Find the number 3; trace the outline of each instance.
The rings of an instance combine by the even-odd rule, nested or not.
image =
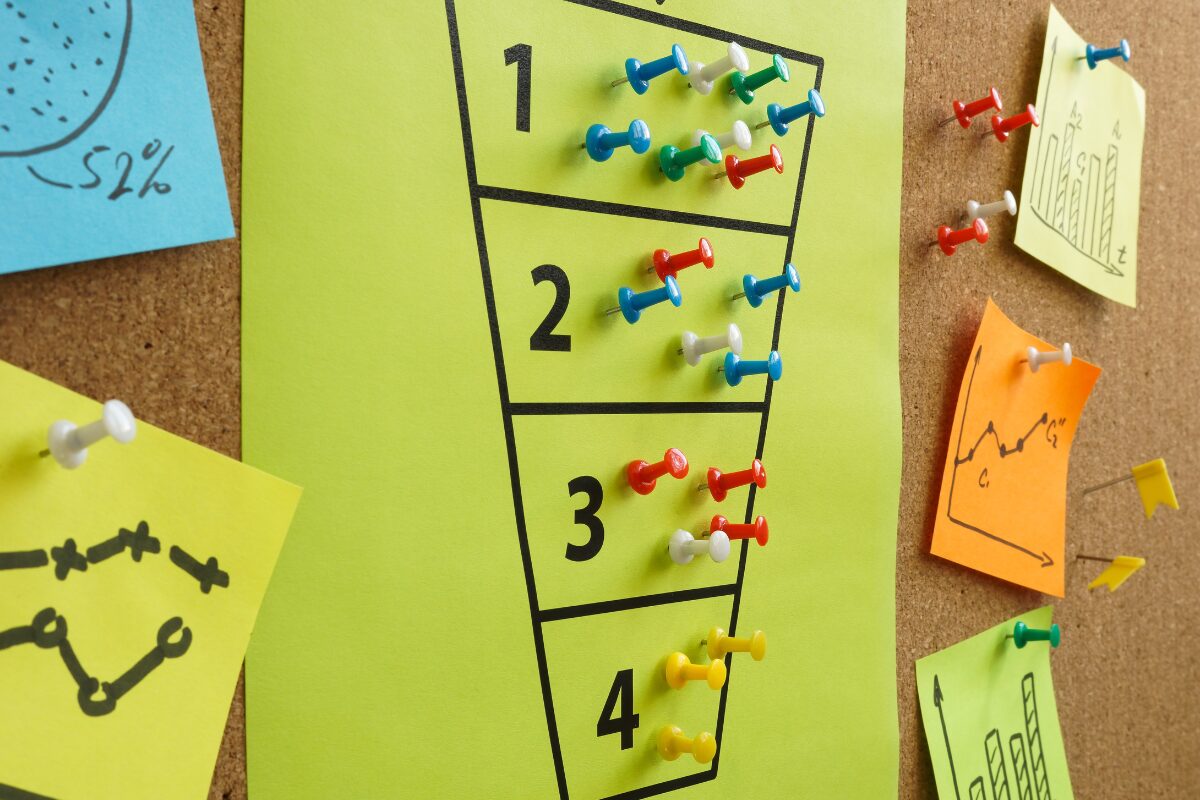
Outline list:
[[[603,488],[598,480],[591,476],[581,476],[573,479],[567,484],[571,496],[580,493],[587,493],[589,502],[582,508],[574,511],[574,522],[587,527],[591,535],[584,545],[566,544],[566,558],[573,561],[581,562],[593,558],[601,549],[604,539],[604,527],[602,522],[596,515],[603,501]]]

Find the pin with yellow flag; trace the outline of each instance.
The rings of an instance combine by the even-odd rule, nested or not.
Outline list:
[[[1160,458],[1131,468],[1130,474],[1085,489],[1083,495],[1129,480],[1135,480],[1142,501],[1146,518],[1151,518],[1159,504],[1163,504],[1173,509],[1178,509],[1179,505],[1164,460]]]
[[[1088,584],[1089,591],[1106,584],[1111,594],[1121,585],[1135,572],[1145,565],[1146,559],[1137,557],[1121,556],[1113,558],[1085,555],[1077,555],[1076,559],[1110,562],[1109,566],[1099,575]]]

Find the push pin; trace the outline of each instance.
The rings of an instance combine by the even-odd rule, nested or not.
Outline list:
[[[722,531],[730,540],[755,539],[760,547],[766,545],[769,533],[767,519],[763,516],[757,516],[753,523],[731,523],[724,515],[714,515],[710,522],[710,531]]]
[[[625,61],[625,67],[626,77],[616,80],[611,83],[612,88],[628,82],[635,92],[640,95],[645,93],[649,87],[649,81],[674,69],[678,70],[681,75],[688,75],[689,71],[688,63],[684,51],[678,44],[674,44],[669,55],[644,64],[637,59],[631,57]]]
[[[768,154],[743,161],[739,160],[736,155],[730,154],[725,157],[725,171],[716,174],[715,180],[726,176],[734,189],[740,189],[745,185],[746,177],[771,169],[782,175],[784,167],[781,153],[776,145],[771,143]]]
[[[792,264],[787,263],[781,275],[761,280],[749,274],[745,275],[743,279],[743,291],[731,296],[732,301],[744,297],[750,305],[755,308],[761,306],[765,297],[774,292],[789,287],[795,292],[800,291],[801,285],[798,273]]]
[[[712,135],[723,151],[733,145],[744,151],[750,150],[752,142],[752,135],[748,126],[742,120],[735,120],[730,130],[722,134],[712,134],[702,129],[698,129],[694,132],[692,141],[693,145],[699,144],[701,139],[705,134]]]
[[[619,306],[605,310],[605,316],[620,312],[631,325],[639,320],[643,310],[664,301],[669,301],[674,307],[680,307],[682,300],[678,285],[674,277],[667,276],[663,287],[638,293],[627,287],[622,287],[618,293]]]
[[[991,87],[987,95],[969,103],[964,103],[956,98],[952,103],[953,115],[939,122],[940,127],[957,120],[961,127],[969,128],[975,116],[989,110],[1002,111],[1002,101],[1000,95],[995,87]]]
[[[716,661],[722,659],[727,653],[736,652],[749,652],[754,661],[760,661],[764,659],[767,645],[765,634],[762,630],[757,630],[749,637],[730,637],[725,630],[715,626],[710,631],[707,638],[699,644],[707,646],[707,652],[711,660]]]
[[[1094,70],[1099,62],[1119,56],[1124,62],[1128,62],[1131,57],[1130,45],[1126,39],[1121,39],[1117,46],[1110,48],[1096,48],[1093,44],[1088,44],[1085,51],[1085,55],[1076,60],[1086,60],[1090,69]]]
[[[606,125],[596,124],[589,127],[583,146],[594,161],[601,162],[608,160],[612,155],[615,148],[628,145],[635,154],[643,154],[650,148],[651,138],[649,127],[643,120],[635,119],[629,124],[628,131],[614,133]]]
[[[111,437],[120,444],[128,444],[136,437],[136,420],[128,407],[120,400],[109,400],[103,406],[101,419],[80,427],[67,420],[58,420],[50,426],[48,434],[48,448],[39,452],[39,457],[53,456],[59,465],[67,469],[75,469],[86,461],[89,447],[107,437]]]
[[[710,689],[717,690],[722,688],[726,680],[727,670],[723,660],[715,660],[706,665],[700,664],[692,664],[686,655],[681,652],[674,652],[667,658],[665,670],[666,680],[670,688],[681,689],[692,681],[705,681]]]
[[[759,459],[753,459],[751,467],[745,470],[724,474],[719,469],[710,467],[707,472],[707,481],[697,486],[697,491],[708,490],[715,501],[720,502],[726,499],[729,490],[735,488],[752,483],[761,489],[766,487],[767,479],[764,467]],[[728,542],[728,537],[722,533],[722,537]],[[719,531],[714,531],[712,537],[716,536]]]
[[[1072,351],[1070,343],[1064,343],[1062,350],[1046,351],[1039,351],[1036,347],[1030,346],[1026,349],[1026,358],[1022,360],[1028,362],[1031,372],[1036,373],[1041,365],[1060,361],[1066,366],[1070,366],[1072,362]]]
[[[770,125],[777,135],[783,136],[788,133],[790,123],[809,115],[819,118],[825,116],[825,107],[820,94],[815,88],[808,91],[808,100],[789,107],[785,107],[777,103],[769,104],[767,110],[768,120],[756,126],[756,130],[763,128]]]
[[[790,81],[790,74],[786,63],[780,55],[776,54],[772,56],[772,65],[749,75],[738,72],[733,73],[731,77],[731,87],[729,94],[736,94],[743,103],[748,105],[752,103],[755,97],[754,91],[776,79],[786,82]]]
[[[672,181],[678,181],[682,179],[685,173],[686,167],[699,161],[706,160],[710,163],[717,164],[721,159],[721,148],[716,139],[710,135],[700,136],[700,143],[684,151],[672,145],[666,145],[660,151],[660,170]]]
[[[718,368],[717,372],[723,372],[728,385],[732,387],[739,385],[744,377],[760,374],[766,374],[772,380],[777,381],[781,378],[782,370],[782,361],[778,351],[770,351],[767,360],[744,360],[732,352],[726,354],[723,365]]]
[[[682,354],[689,365],[697,366],[704,354],[727,348],[732,352],[740,355],[742,348],[742,337],[740,329],[736,324],[730,323],[725,333],[702,338],[690,331],[685,331],[682,336],[682,346],[677,350],[677,354]]]
[[[688,531],[679,529],[670,537],[668,551],[670,556],[675,563],[682,565],[690,563],[696,555],[708,554],[714,563],[720,563],[727,559],[731,549],[728,537],[723,533],[718,531],[706,538],[698,540]]]
[[[1096,578],[1089,582],[1087,587],[1089,591],[1103,585],[1108,587],[1110,593],[1114,591],[1145,565],[1147,561],[1143,558],[1126,556],[1106,557],[1078,554],[1075,559],[1104,562],[1108,565]]]
[[[715,80],[722,75],[733,70],[744,73],[750,69],[749,58],[741,46],[734,42],[730,42],[725,56],[708,64],[701,62],[689,62],[688,79],[690,86],[701,94],[706,95],[711,92]]]
[[[701,732],[694,738],[686,737],[681,728],[673,725],[663,726],[658,735],[657,748],[659,753],[665,760],[674,761],[683,753],[691,753],[696,761],[701,764],[707,764],[715,757],[717,746],[716,741],[712,734],[707,732]]]
[[[930,247],[938,245],[946,256],[954,256],[958,246],[968,241],[975,240],[982,244],[987,242],[989,234],[988,228],[984,219],[976,219],[968,227],[956,230],[947,225],[939,226],[937,230],[937,239],[929,243]]]
[[[1006,634],[1006,639],[1013,639],[1015,644],[1018,649],[1024,648],[1031,641],[1048,641],[1053,649],[1060,645],[1061,636],[1058,624],[1052,624],[1049,629],[1030,628],[1022,620],[1015,623],[1013,634]]]
[[[1017,212],[1017,202],[1011,191],[1005,190],[1001,199],[987,204],[981,204],[974,200],[969,200],[966,205],[966,222],[973,222],[977,219],[984,218],[1005,211],[1011,216],[1015,216]]]
[[[666,451],[662,460],[651,465],[643,460],[636,460],[629,463],[626,472],[627,480],[632,489],[639,494],[646,495],[654,490],[657,478],[667,474],[676,479],[682,479],[688,474],[689,465],[685,456],[681,451],[675,448],[671,448]]]
[[[1029,104],[1024,112],[1007,118],[997,115],[991,116],[991,123],[992,131],[981,134],[981,138],[986,138],[989,134],[994,134],[998,141],[1003,142],[1007,141],[1011,132],[1029,123],[1036,127],[1040,125],[1040,119],[1034,106]]]
[[[707,238],[701,237],[698,242],[698,247],[693,250],[673,255],[665,249],[656,249],[652,256],[652,266],[647,268],[646,272],[655,272],[661,280],[666,281],[667,277],[677,277],[678,272],[690,266],[702,263],[708,270],[714,266],[714,257],[711,245]]]

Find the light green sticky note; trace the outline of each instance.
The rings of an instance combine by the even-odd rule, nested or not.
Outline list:
[[[1070,800],[1073,796],[1051,676],[1051,647],[1047,641],[1029,641],[1020,649],[1009,636],[1019,620],[1034,629],[1048,630],[1053,622],[1051,605],[1012,619],[916,662],[917,685],[923,723],[940,800],[985,800],[989,798],[1050,798]]]
[[[1128,306],[1136,306],[1137,241],[1140,201],[1141,165],[1145,123],[1145,92],[1128,71],[1130,66],[1117,60],[1100,62],[1093,71],[1083,59],[1087,44],[1051,4],[1036,103],[1041,124],[1030,132],[1015,241],[1022,249],[1095,292]]]
[[[796,10],[777,2],[749,13],[714,0],[674,4],[457,0],[439,4],[357,2],[336,11],[310,2],[247,4],[244,166],[244,451],[246,459],[303,483],[308,490],[247,657],[249,791],[256,798],[392,797],[406,788],[428,798],[497,797],[895,797],[897,764],[894,650],[894,543],[900,460],[897,273],[904,32],[903,2],[863,2],[850,27],[846,8]],[[651,62],[679,43],[689,58],[710,63],[726,55],[734,38],[759,70],[780,53],[791,77],[759,87],[750,106],[728,92],[728,75],[703,95],[676,72],[656,78],[643,96],[617,81],[629,56]],[[690,147],[697,128],[723,135],[738,122],[755,129],[751,147],[722,154],[748,160],[778,147],[784,163],[733,187],[718,163],[692,164],[678,183],[658,172],[661,146]],[[702,666],[713,627],[745,636],[762,629],[770,642],[765,660],[734,652],[724,687],[668,687],[664,665],[676,650]],[[679,273],[682,306],[650,306],[635,325],[604,311],[618,303],[618,288],[654,291],[653,252],[694,250],[703,236],[716,257]],[[769,386],[760,374],[729,387],[716,351],[691,367],[679,352],[685,330],[712,337],[737,324],[747,360],[782,354],[783,378]],[[769,520],[768,544],[735,540],[728,559],[674,563],[667,542],[679,529],[702,539],[716,516]],[[623,146],[600,164],[580,146],[593,123],[621,131],[638,118],[650,128],[653,146],[642,156]],[[689,475],[660,477],[650,495],[634,494],[625,475],[631,460],[658,461],[669,447],[684,451]],[[760,489],[734,488],[723,503],[697,488],[711,467],[735,473],[759,456],[770,480]],[[717,760],[664,759],[656,746],[668,726],[718,740]],[[803,288],[755,307],[739,297],[745,275],[778,276],[792,261]],[[794,121],[784,137],[763,124],[770,103],[799,104],[816,87],[828,114]]]

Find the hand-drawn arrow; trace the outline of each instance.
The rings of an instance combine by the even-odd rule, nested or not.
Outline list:
[[[957,783],[957,778],[946,725],[942,708],[944,700],[944,696],[941,689],[938,675],[935,674],[934,681],[934,703],[937,708],[942,729],[947,753],[956,800],[961,800]]]

